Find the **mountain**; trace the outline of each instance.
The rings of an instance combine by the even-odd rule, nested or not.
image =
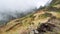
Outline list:
[[[46,7],[46,6],[41,8],[37,10],[36,11],[35,13],[31,13],[21,18],[20,18],[13,20],[12,20],[9,22],[4,26],[0,28],[0,34],[60,34],[60,0],[52,0],[51,4],[50,5]]]

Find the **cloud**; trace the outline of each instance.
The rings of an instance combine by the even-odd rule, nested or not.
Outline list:
[[[17,18],[20,17],[20,14],[30,13],[29,12],[30,9],[31,11],[36,8],[38,9],[40,6],[44,6],[49,0],[0,0],[0,21],[3,21],[4,24],[4,21],[8,21],[13,18]]]

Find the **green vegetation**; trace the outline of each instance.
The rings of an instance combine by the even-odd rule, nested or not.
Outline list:
[[[46,14],[39,15],[40,20],[41,19],[46,18],[52,16],[52,14],[48,13],[44,13]]]

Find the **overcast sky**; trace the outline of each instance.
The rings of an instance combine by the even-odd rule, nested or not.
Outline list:
[[[4,9],[5,10],[24,10],[28,9],[32,7],[37,7],[38,8],[42,5],[43,6],[50,0],[0,0],[0,11]]]

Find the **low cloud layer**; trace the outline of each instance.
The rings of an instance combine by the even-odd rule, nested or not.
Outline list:
[[[2,24],[7,21],[11,20],[12,18],[16,18],[20,17],[20,13],[21,14],[29,13],[30,11],[31,9],[31,11],[36,8],[37,9],[41,6],[45,6],[47,4],[45,3],[50,3],[52,1],[50,0],[0,0],[0,24]]]

